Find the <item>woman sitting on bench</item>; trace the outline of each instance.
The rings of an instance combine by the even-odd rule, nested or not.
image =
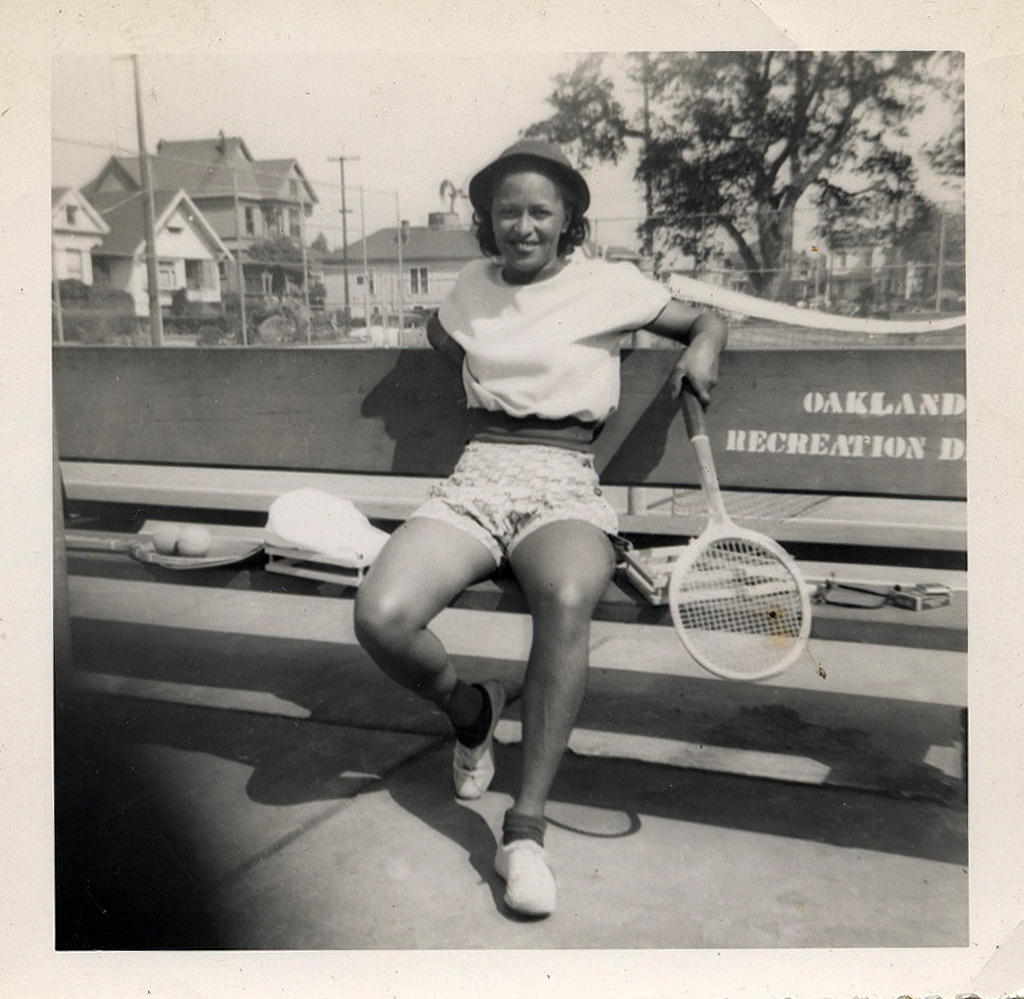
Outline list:
[[[456,796],[475,799],[487,790],[494,773],[492,738],[506,699],[498,681],[473,686],[460,680],[444,647],[427,626],[461,591],[507,561],[526,596],[533,621],[533,639],[522,691],[522,773],[515,800],[505,816],[494,867],[506,883],[505,903],[521,915],[546,916],[555,909],[557,883],[544,847],[545,805],[584,695],[588,665],[590,620],[614,572],[617,517],[601,492],[590,449],[603,423],[619,403],[619,349],[631,332],[643,327],[688,346],[672,376],[675,395],[685,377],[706,405],[727,335],[721,318],[674,301],[666,287],[643,276],[633,265],[571,256],[585,240],[590,194],[585,180],[555,145],[529,140],[516,143],[473,177],[469,190],[483,258],[466,265],[427,331],[431,344],[459,365],[475,429],[453,473],[389,540],[358,592],[355,609],[356,635],[381,669],[396,681],[437,705],[451,719],[456,735],[453,771]]]

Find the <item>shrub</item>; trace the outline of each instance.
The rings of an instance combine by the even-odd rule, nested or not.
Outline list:
[[[81,289],[85,289],[85,297],[72,297],[66,300],[62,296],[64,340],[68,342],[97,345],[133,337],[136,331],[136,322],[134,300],[128,292],[112,289],[90,289],[76,280],[70,289],[73,295],[81,295]],[[56,319],[54,315],[53,326],[56,331]],[[61,282],[63,293],[65,282]]]
[[[239,324],[225,321],[220,323],[207,321],[201,326],[196,337],[196,347],[205,347],[234,345],[241,342]]]
[[[59,291],[62,304],[73,302],[89,300],[91,288],[78,279],[70,278],[59,280]]]
[[[173,315],[177,316],[185,314],[188,310],[189,304],[186,288],[180,287],[173,291],[170,310]]]
[[[93,288],[89,297],[89,307],[114,312],[128,313],[134,316],[135,305],[133,297],[126,291],[108,288]]]
[[[227,330],[228,322],[226,317],[215,313],[211,314],[204,314],[197,312],[196,314],[176,315],[165,315],[163,324],[165,332],[181,337],[197,336],[208,327],[216,327]]]

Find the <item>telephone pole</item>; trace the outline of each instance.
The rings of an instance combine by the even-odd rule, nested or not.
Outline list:
[[[154,199],[148,154],[146,150],[138,59],[138,55],[132,55],[131,59],[133,66],[137,127],[141,180],[144,191],[144,225],[147,269],[151,340],[153,346],[163,346],[163,327],[160,300],[159,275],[155,235],[155,216]]]
[[[651,70],[649,53],[643,52],[640,56],[642,65],[643,149],[643,156],[646,157],[650,150],[651,137],[650,120],[650,80]],[[644,177],[646,218],[647,222],[642,239],[642,251],[649,256],[652,252],[653,244],[653,233],[650,228],[653,218],[653,192],[650,172],[645,170]]]
[[[345,161],[358,161],[359,157],[346,156],[343,154],[338,157],[329,157],[329,162],[339,162],[341,187],[343,244],[342,250],[344,277],[344,313],[346,330],[350,327],[350,296],[347,227],[347,210],[345,179]]]
[[[935,312],[941,312],[943,305],[943,272],[945,267],[946,217],[944,205],[939,205],[939,231],[936,272]]]
[[[396,217],[398,229],[398,236],[397,243],[398,247],[397,258],[398,277],[397,288],[398,321],[399,325],[398,339],[396,346],[401,346],[405,328],[404,301],[403,249],[403,243],[405,235],[405,230],[401,216],[399,192],[395,191]]]
[[[246,288],[243,259],[242,232],[237,183],[237,174],[233,165],[231,169],[233,202],[233,210],[235,221],[235,253],[237,269],[237,279],[239,287],[239,296],[241,331],[243,347],[248,345],[247,334]]]

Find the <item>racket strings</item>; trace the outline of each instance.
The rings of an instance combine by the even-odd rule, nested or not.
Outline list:
[[[723,670],[736,675],[755,675],[764,673],[785,660],[802,640],[805,621],[805,597],[799,582],[789,567],[773,552],[754,541],[724,537],[710,543],[685,571],[674,573],[671,596],[676,617],[696,658],[714,663]]]

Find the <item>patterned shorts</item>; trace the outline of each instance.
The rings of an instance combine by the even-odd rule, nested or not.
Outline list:
[[[582,520],[615,537],[618,527],[616,511],[603,496],[591,454],[553,446],[526,444],[507,444],[473,441],[468,444],[450,477],[432,488],[429,499],[411,515],[440,520],[465,531],[484,543],[499,566],[525,537],[549,523],[567,520]]]

